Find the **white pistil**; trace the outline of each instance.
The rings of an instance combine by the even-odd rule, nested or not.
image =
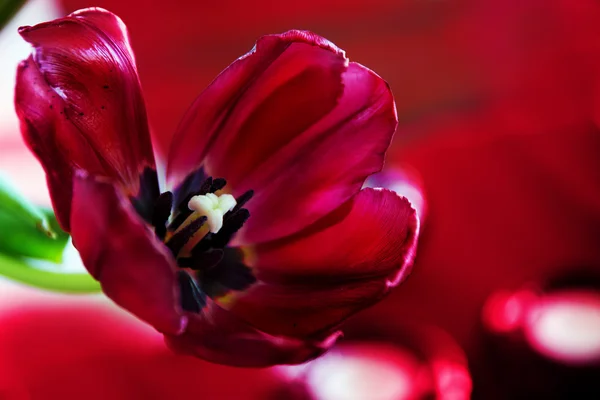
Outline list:
[[[212,193],[208,193],[205,195],[199,195],[192,197],[188,203],[188,208],[202,216],[206,216],[210,233],[216,233],[223,227],[223,218],[224,214],[233,209],[236,204],[235,198],[229,194],[223,194],[219,196]]]

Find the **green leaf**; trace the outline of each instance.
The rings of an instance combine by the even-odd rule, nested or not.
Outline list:
[[[0,254],[0,274],[12,280],[17,281],[35,287],[47,290],[65,293],[81,294],[86,293],[96,293],[101,292],[100,284],[87,273],[64,273],[38,269],[28,264],[26,260],[12,257]]]
[[[0,176],[0,253],[16,256],[21,256],[44,259],[58,263],[62,261],[62,255],[69,236],[61,230],[52,211],[48,209],[36,207],[16,191],[6,178]]]
[[[18,11],[22,6],[25,2],[25,0],[0,0],[0,30],[7,24]]]

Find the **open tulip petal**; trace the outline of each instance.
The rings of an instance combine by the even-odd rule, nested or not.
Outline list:
[[[101,283],[104,293],[119,305],[152,325],[161,332],[175,334],[181,333],[185,327],[186,319],[182,314],[177,288],[176,269],[172,257],[166,248],[141,221],[127,200],[113,185],[80,172],[74,178],[71,221],[73,241],[79,252],[86,267],[92,276]]]
[[[72,192],[72,167],[77,164],[91,173],[104,173],[104,168],[97,155],[96,151],[86,140],[69,120],[64,117],[64,101],[50,89],[36,63],[30,57],[18,66],[15,100],[16,109],[21,122],[21,129],[25,142],[40,161],[45,171],[52,201],[57,217],[63,229],[70,231],[70,212]]]
[[[335,332],[320,340],[303,340],[269,335],[254,328],[226,310],[211,302],[206,310],[200,314],[190,314],[188,327],[185,333],[181,335],[165,335],[166,343],[175,351],[187,354],[193,354],[209,361],[222,364],[244,367],[263,367],[281,364],[298,364],[314,359],[329,349],[337,340],[341,336],[341,332]]]
[[[253,266],[256,277],[261,283],[235,297],[230,306],[232,311],[258,328],[271,334],[298,337],[318,333],[335,326],[352,314],[376,302],[407,275],[414,257],[419,226],[416,213],[407,200],[389,190],[368,188],[360,191],[357,195],[321,221],[293,237],[257,246]]]
[[[390,190],[365,188],[326,217],[304,231],[285,239],[259,245],[254,248],[256,255],[255,267],[258,279],[268,282],[278,284],[315,280],[320,282],[324,279],[330,281],[350,281],[362,278],[384,277],[404,268],[411,263],[414,256],[418,231],[418,219],[415,211],[407,199]]]
[[[240,166],[249,165],[260,160],[268,149],[275,150],[301,132],[303,125],[309,125],[331,110],[342,92],[341,74],[347,62],[343,51],[325,39],[309,32],[291,31],[280,35],[270,35],[260,38],[253,49],[230,65],[199,95],[186,114],[173,139],[168,160],[168,181],[174,185],[184,179],[189,172],[200,167],[208,156],[213,163],[222,165],[226,161]],[[231,144],[239,149],[245,148],[234,142],[234,138],[257,147],[245,160],[219,160]],[[311,97],[307,100],[302,96],[295,96],[295,90],[300,90]],[[290,126],[285,126],[285,117],[291,117]],[[284,132],[278,132],[272,128],[282,128]],[[291,106],[288,111],[282,105]],[[285,103],[276,103],[283,99]],[[244,171],[235,171],[238,175]]]
[[[154,168],[154,158],[149,133],[145,108],[133,55],[127,39],[127,33],[121,20],[113,14],[101,9],[86,9],[57,20],[30,27],[22,27],[19,31],[22,37],[35,47],[32,57],[19,68],[16,91],[16,107],[25,131],[30,125],[39,135],[24,134],[28,144],[39,153],[45,152],[49,141],[54,140],[57,152],[69,155],[68,161],[71,165],[89,172],[114,178],[130,195],[137,195],[139,190],[139,174],[147,167]],[[49,174],[54,174],[53,165],[47,162],[44,166]],[[56,174],[61,174],[63,169],[57,168]]]
[[[343,76],[344,94],[334,110],[268,159],[249,175],[237,189],[241,192],[254,188],[256,195],[248,207],[252,217],[240,234],[240,240],[246,243],[255,243],[276,239],[297,232],[329,213],[358,192],[368,176],[382,169],[385,153],[390,143],[397,124],[397,116],[392,94],[386,82],[367,68],[351,62]]]
[[[325,215],[357,192],[367,176],[381,169],[385,151],[389,145],[397,123],[396,111],[389,87],[380,77],[361,65],[349,62],[342,51],[319,36],[307,32],[291,31],[285,34],[266,36],[260,39],[253,50],[226,69],[198,98],[188,113],[174,139],[169,158],[168,180],[178,182],[185,177],[184,173],[203,164],[209,173],[224,176],[233,187],[237,196],[251,189],[256,192],[255,200],[248,206],[253,217],[242,234],[246,243],[276,239],[301,229]]]

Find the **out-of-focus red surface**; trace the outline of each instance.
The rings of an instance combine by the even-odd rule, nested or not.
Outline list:
[[[480,19],[465,27],[473,33],[472,56],[485,76],[484,96],[478,104],[462,112],[439,114],[425,121],[406,126],[410,142],[398,144],[391,157],[394,161],[415,171],[420,175],[428,210],[413,275],[388,301],[399,317],[433,320],[450,331],[463,346],[472,346],[478,330],[478,316],[485,298],[497,288],[517,288],[525,281],[550,278],[574,270],[600,271],[600,156],[600,138],[593,114],[593,90],[596,77],[589,67],[597,60],[588,56],[594,37],[578,34],[591,28],[589,20],[577,18],[585,2],[576,4],[564,2],[509,2],[493,6],[489,3],[476,9]],[[572,32],[574,24],[580,24],[578,32]]]
[[[119,400],[148,398],[157,399],[199,397],[205,399],[262,399],[277,382],[277,377],[269,370],[231,368],[213,364],[195,358],[172,354],[164,345],[162,335],[120,310],[103,298],[68,297],[52,294],[46,294],[0,282],[2,303],[0,310],[0,398],[4,400],[107,399]]]

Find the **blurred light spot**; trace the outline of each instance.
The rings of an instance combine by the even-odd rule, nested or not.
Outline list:
[[[470,399],[472,388],[472,381],[468,370],[465,365],[464,365],[444,360],[432,362],[434,372],[437,390],[437,400],[465,400]]]
[[[20,61],[28,57],[31,52],[31,45],[24,41],[17,32],[18,26],[31,25],[59,17],[60,13],[55,1],[51,0],[30,0],[23,7],[5,27],[0,33],[0,75],[0,138],[5,135],[10,136],[18,136],[18,120],[15,113],[13,103],[14,90],[17,66]]]
[[[0,172],[10,179],[13,182],[16,189],[30,200],[39,205],[44,205],[49,206],[51,203],[44,172],[40,164],[22,141],[17,128],[15,128],[14,134],[20,136],[13,138],[2,138],[0,134]]]
[[[378,340],[352,340],[341,343],[320,358],[301,365],[275,367],[283,379],[285,398],[292,400],[306,399],[317,400],[418,400],[434,398],[440,400],[467,400],[471,398],[472,382],[465,354],[450,335],[436,327],[417,324],[400,324],[393,327],[373,326],[373,332],[387,332]]]
[[[505,333],[519,329],[526,315],[528,308],[532,301],[535,301],[536,297],[532,292],[527,291],[523,291],[515,293],[501,291],[494,294],[488,299],[483,309],[483,322],[490,331],[497,333]]]
[[[304,374],[305,382],[316,400],[397,400],[418,398],[423,391],[432,387],[430,370],[410,353],[390,344],[376,343],[347,343],[337,347],[318,359],[299,367],[285,367],[287,377],[297,377]]]
[[[370,176],[365,182],[364,187],[378,188],[379,187],[391,190],[408,199],[417,213],[422,223],[426,213],[426,203],[416,176],[398,167],[387,167],[384,171]]]
[[[533,306],[529,312],[525,332],[526,337],[530,345],[540,353],[555,360],[567,363],[582,364],[600,361],[600,293],[589,291],[569,291],[549,294],[542,297],[538,303]]]

